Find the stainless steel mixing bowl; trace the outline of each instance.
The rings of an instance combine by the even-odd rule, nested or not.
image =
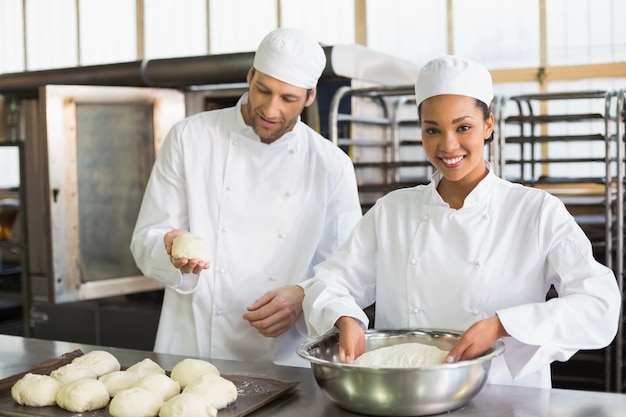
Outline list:
[[[482,357],[473,360],[454,363],[410,368],[376,368],[360,367],[340,363],[338,351],[339,334],[332,334],[300,345],[297,350],[298,355],[311,362],[312,371],[319,386],[329,399],[339,406],[351,411],[364,414],[382,416],[420,416],[436,414],[460,408],[478,394],[485,384],[492,359],[504,352],[504,345],[501,340],[496,341]],[[450,350],[462,334],[452,330],[367,330],[366,335],[366,350],[413,342],[436,346],[444,350]]]

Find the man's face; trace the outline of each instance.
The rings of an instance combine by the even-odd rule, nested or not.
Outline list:
[[[245,121],[261,139],[265,143],[270,143],[278,139],[288,132],[292,130],[304,108],[312,103],[315,97],[314,88],[307,96],[307,89],[294,86],[278,80],[258,71],[252,70],[248,73],[249,93],[249,99],[247,104],[242,107],[242,114]]]

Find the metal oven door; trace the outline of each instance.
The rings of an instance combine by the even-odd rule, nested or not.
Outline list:
[[[149,174],[160,145],[172,124],[185,116],[184,93],[171,89],[125,87],[49,85],[39,88],[38,137],[27,138],[26,183],[28,190],[28,267],[33,300],[61,303],[146,291],[161,288],[156,281],[143,276],[136,266],[129,249],[131,236]]]

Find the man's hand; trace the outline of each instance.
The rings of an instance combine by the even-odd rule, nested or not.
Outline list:
[[[446,361],[448,363],[458,362],[457,361],[474,359],[484,354],[498,338],[508,336],[508,334],[502,325],[497,315],[474,323],[461,337],[457,343],[450,351]]]
[[[334,325],[339,329],[339,358],[342,363],[351,363],[357,358],[365,352],[365,333],[359,321],[351,317],[345,316],[341,316]]]
[[[184,273],[189,273],[198,274],[204,270],[209,268],[210,265],[197,259],[177,258],[172,257],[172,248],[173,242],[176,237],[189,232],[183,229],[174,229],[164,235],[164,243],[167,254],[170,256],[170,260],[174,267],[181,270]]]
[[[302,302],[304,298],[304,291],[300,286],[294,285],[290,285],[268,292],[258,299],[251,305],[247,307],[248,313],[243,315],[243,319],[249,322],[249,324],[257,329],[260,334],[267,337],[277,337],[286,331],[295,323],[302,313]]]

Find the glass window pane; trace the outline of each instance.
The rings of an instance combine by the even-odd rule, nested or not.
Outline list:
[[[2,166],[0,178],[0,188],[11,188],[20,186],[19,171],[19,152],[18,147],[0,146],[0,168]]]
[[[145,58],[164,58],[203,55],[207,53],[206,19],[206,0],[178,0],[174,2],[169,0],[151,0],[145,2]]]
[[[281,0],[281,14],[283,27],[294,27],[307,31],[321,43],[326,45],[347,44],[355,43],[354,0],[320,0],[305,2],[298,0]]]
[[[210,50],[211,54],[255,51],[262,38],[269,32],[277,26],[276,0],[211,0],[210,5],[209,21],[210,35]],[[243,9],[246,13],[240,13]]]
[[[80,0],[80,41],[81,65],[94,65],[98,64],[133,61],[137,59],[136,11],[135,2],[130,2],[126,0],[108,0],[104,2],[96,2],[88,0]]]
[[[547,0],[547,39],[548,57],[550,65],[569,65],[599,63],[618,62],[624,61],[626,54],[626,32],[624,24],[624,16],[626,16],[626,3],[622,0],[578,0],[574,2],[563,0]]]
[[[369,48],[422,65],[432,58],[446,53],[447,49],[447,11],[446,0],[422,0],[418,1],[410,0],[367,0],[367,40]]]
[[[526,1],[476,0],[472,1],[456,0],[453,4],[454,53],[469,58],[477,60],[491,69],[506,68],[536,67],[540,64],[539,45],[539,6],[538,1]]]
[[[75,0],[26,0],[26,28],[27,70],[34,70],[77,66],[77,37]]]
[[[145,167],[151,166],[153,159],[152,139],[153,111],[151,104],[117,103],[113,104],[78,104],[76,108],[77,156],[78,207],[80,222],[80,243],[81,265],[86,282],[128,276],[140,275],[128,247],[131,238],[132,228],[141,204],[146,175]]]
[[[19,72],[23,70],[24,60],[23,20],[22,7],[22,0],[4,0],[0,2],[0,73]]]

